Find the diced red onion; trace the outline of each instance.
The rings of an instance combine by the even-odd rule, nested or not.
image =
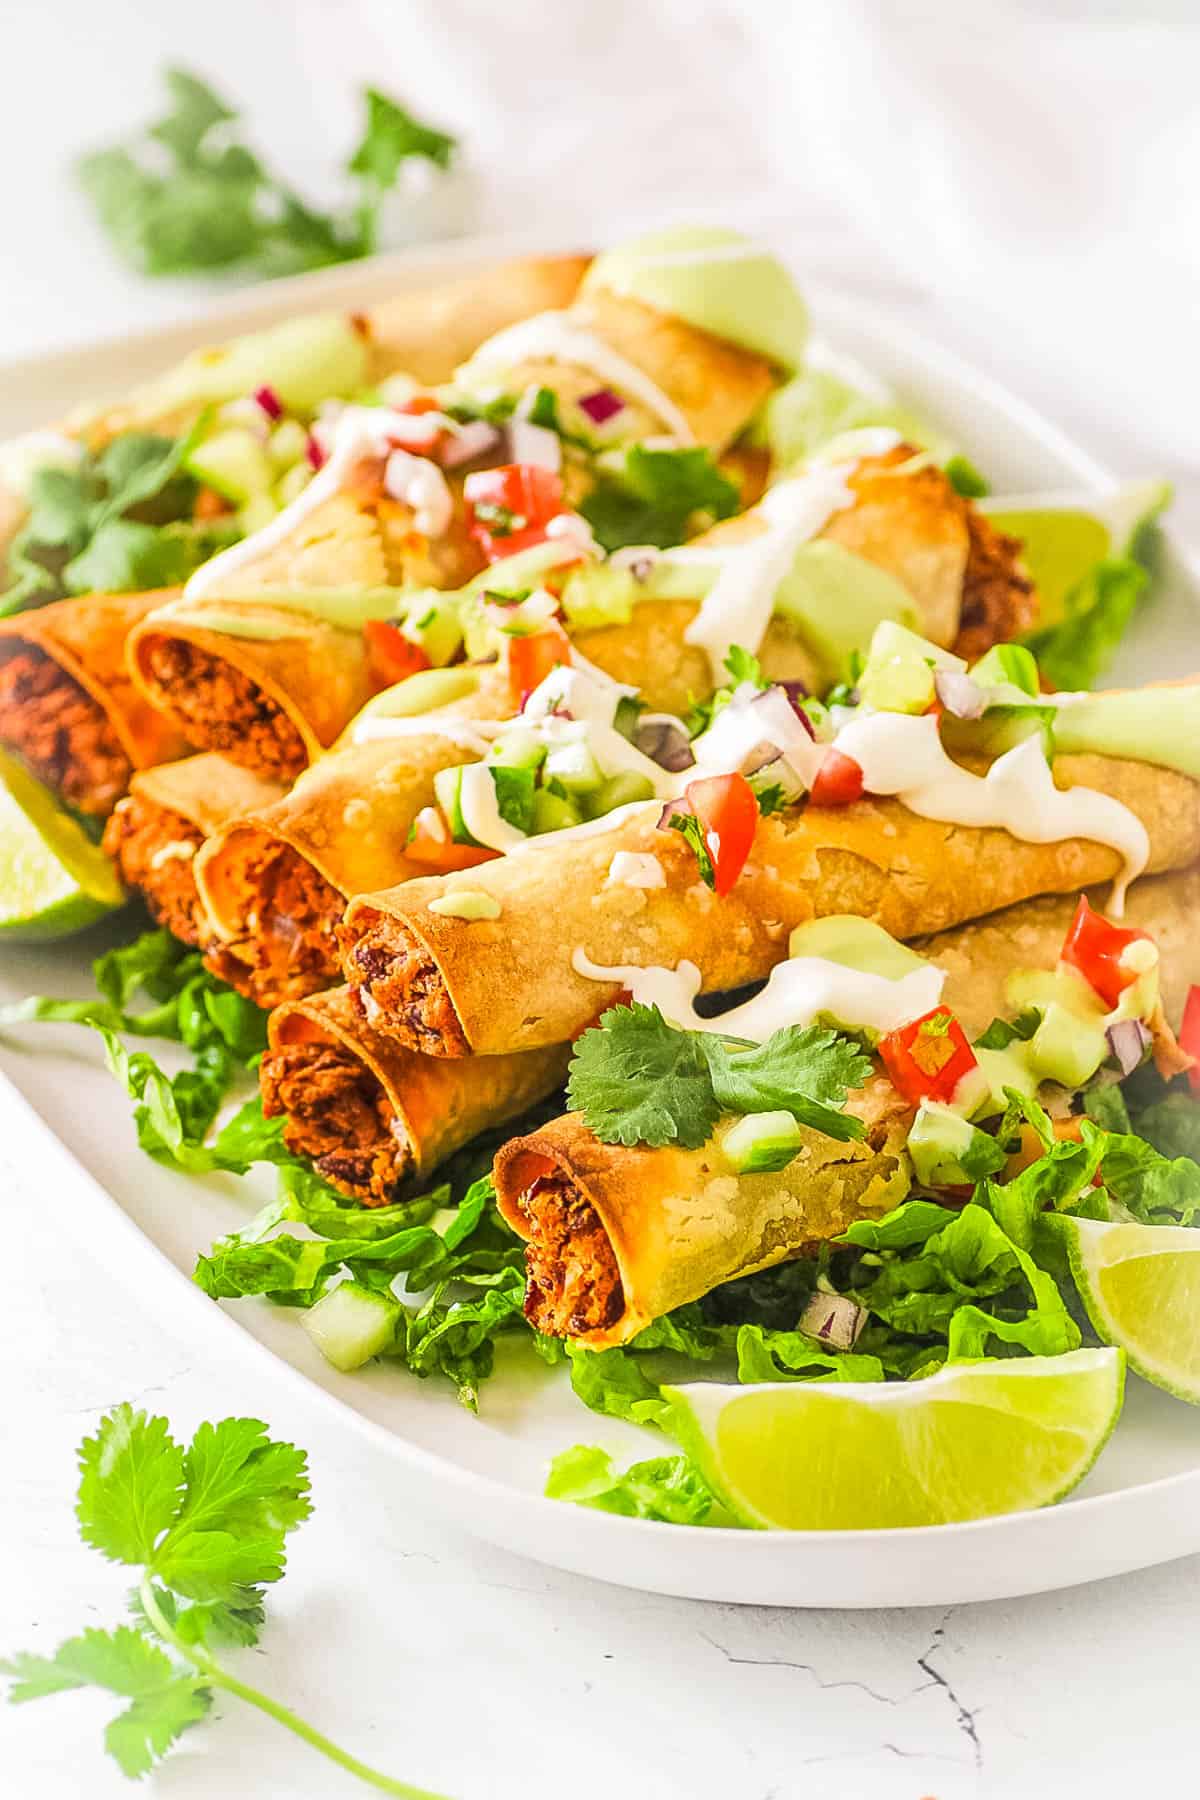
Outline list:
[[[524,420],[513,419],[507,427],[510,462],[530,465],[556,472],[560,469],[562,458],[561,440],[555,432]]]
[[[668,714],[648,714],[640,718],[634,731],[633,740],[635,747],[667,772],[678,773],[694,765],[695,760],[686,730],[680,721]]]
[[[305,453],[306,459],[314,472],[318,472],[323,466],[327,459],[327,454],[314,433],[310,432],[306,438]]]
[[[782,753],[778,745],[764,740],[756,744],[747,752],[740,765],[740,772],[748,777],[781,760]]]
[[[272,422],[276,422],[282,418],[285,410],[273,387],[268,384],[264,384],[255,391],[254,399],[263,412]]]
[[[1145,1050],[1151,1039],[1151,1034],[1142,1021],[1134,1019],[1120,1020],[1106,1029],[1106,1038],[1111,1052],[1118,1064],[1123,1076],[1128,1076],[1140,1065]]]
[[[806,782],[810,780],[812,771],[805,766],[811,761],[810,748],[815,736],[811,720],[794,708],[788,695],[782,687],[772,686],[755,695],[750,703],[770,740],[779,746],[779,755],[801,754],[795,772]]]
[[[611,567],[625,569],[636,583],[644,583],[650,576],[661,559],[661,554],[656,548],[645,546],[632,546],[621,548],[613,553],[609,560]]]
[[[987,697],[982,687],[962,671],[940,669],[935,672],[935,689],[939,700],[946,711],[955,717],[965,720],[974,720],[980,718],[986,709]]]
[[[625,409],[625,402],[611,390],[602,388],[582,397],[578,402],[580,408],[594,425],[603,425]]]
[[[456,469],[498,451],[503,441],[503,434],[498,428],[482,420],[466,422],[456,433],[448,433],[437,458],[445,469]]]
[[[692,810],[688,802],[681,796],[664,803],[656,828],[661,831],[670,828],[670,821],[677,816],[689,816]]]
[[[867,1321],[867,1312],[854,1301],[845,1296],[816,1291],[808,1302],[799,1320],[799,1329],[823,1344],[835,1349],[848,1350],[853,1348]]]

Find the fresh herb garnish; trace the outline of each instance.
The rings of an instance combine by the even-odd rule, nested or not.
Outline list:
[[[171,68],[165,74],[171,109],[130,144],[90,153],[77,164],[77,176],[118,254],[148,275],[177,275],[233,266],[252,267],[269,276],[292,273],[369,255],[376,247],[381,202],[407,163],[417,158],[447,169],[455,149],[455,139],[420,122],[407,110],[375,89],[365,90],[366,120],[363,135],[346,166],[359,188],[356,203],[329,214],[315,210],[230,134],[238,114],[198,76]]]
[[[942,468],[953,490],[963,498],[973,500],[986,497],[991,490],[986,479],[966,456],[960,453],[954,453],[946,460]]]
[[[197,484],[183,471],[184,460],[208,427],[207,414],[178,439],[134,431],[119,436],[96,455],[83,450],[75,467],[39,469],[32,475],[28,518],[9,549],[7,564],[12,583],[0,597],[0,617],[71,594],[142,591],[181,584],[203,560],[240,535],[235,522],[220,519],[196,524],[191,519]]]
[[[730,517],[739,507],[738,490],[719,469],[706,447],[654,450],[635,445],[626,451],[602,453],[596,462],[597,485],[579,507],[602,547],[608,552],[630,545],[654,545],[665,549],[682,542],[690,533],[694,514],[702,514],[714,520]]]
[[[850,1089],[863,1085],[871,1069],[858,1044],[830,1029],[816,1026],[782,1028],[761,1045],[737,1045],[709,1032],[681,1030],[667,1023],[658,1008],[636,1004],[609,1009],[598,1025],[579,1038],[568,1078],[568,1101],[602,1142],[700,1148],[724,1114],[787,1110],[802,1125],[844,1142],[861,1139],[864,1129],[860,1121],[839,1111]]]
[[[171,1436],[167,1419],[149,1416],[126,1403],[114,1408],[80,1447],[77,1515],[82,1538],[109,1560],[141,1570],[132,1598],[133,1622],[106,1629],[91,1627],[60,1645],[52,1657],[25,1652],[0,1661],[14,1704],[84,1687],[100,1688],[129,1702],[105,1728],[105,1747],[126,1776],[137,1779],[151,1771],[187,1730],[207,1717],[217,1692],[229,1694],[261,1711],[344,1769],[378,1790],[415,1800],[438,1798],[383,1774],[341,1749],[291,1709],[244,1682],[218,1658],[217,1651],[257,1645],[265,1619],[264,1589],[285,1574],[285,1536],[311,1514],[306,1455],[291,1444],[271,1440],[260,1420],[239,1417],[201,1426],[186,1449]]]
[[[1025,641],[1037,658],[1042,673],[1056,689],[1073,690],[1091,688],[1116,651],[1150,580],[1146,568],[1130,557],[1110,557],[1098,563],[1066,594],[1062,619],[1028,635]]]

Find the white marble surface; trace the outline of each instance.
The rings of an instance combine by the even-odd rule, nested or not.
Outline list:
[[[0,1466],[0,1648],[41,1647],[122,1611],[122,1574],[79,1546],[71,1512],[74,1446],[108,1405],[125,1398],[169,1414],[178,1427],[249,1409],[309,1448],[318,1510],[298,1536],[252,1676],[373,1762],[460,1800],[514,1800],[551,1785],[575,1800],[833,1800],[1100,1800],[1181,1786],[1200,1752],[1193,1680],[1200,1559],[1064,1595],[935,1613],[811,1614],[688,1603],[612,1590],[508,1557],[412,1514],[390,1468],[334,1421],[214,1344],[203,1352],[147,1319],[134,1296],[102,1280],[85,1244],[65,1240],[37,1167],[7,1165],[0,1119],[0,1185],[7,1225],[0,1344],[6,1415]],[[939,192],[949,194],[966,75],[997,84],[1005,67],[1004,7],[983,6],[984,36],[943,59],[918,32],[897,35],[898,9],[659,4],[648,9],[516,0],[499,15],[474,0],[272,4],[265,0],[0,3],[0,149],[7,245],[0,282],[0,357],[176,312],[192,293],[148,288],[109,263],[62,174],[68,155],[151,111],[153,70],[166,58],[204,66],[248,99],[281,163],[314,186],[350,130],[349,87],[364,74],[421,102],[472,136],[480,174],[478,209],[488,227],[537,223],[574,239],[678,206],[755,216],[802,261],[861,287],[1029,394],[1123,474],[1172,473],[1193,538],[1200,536],[1195,387],[1177,283],[1196,247],[1170,238],[1170,208],[1141,237],[1122,215],[1110,239],[1148,271],[1144,319],[1130,321],[1128,289],[1080,264],[1071,332],[1071,260],[1046,247],[1058,329],[1031,329],[1030,265],[1006,285],[983,259],[976,276],[952,233],[953,278],[927,280],[895,251],[910,222],[892,193],[887,224],[873,234],[861,197],[787,151],[817,90],[803,60],[805,27],[825,73],[857,67],[850,102],[912,51],[895,143],[919,175],[940,154]],[[355,1788],[267,1724],[229,1705],[154,1778],[152,1791],[181,1800],[231,1793],[330,1800]],[[0,1786],[16,1800],[102,1800],[129,1790],[99,1749],[104,1703],[87,1695],[0,1712]],[[1013,199],[1061,176],[1030,149],[1057,96],[1034,83],[1010,132],[977,126],[971,147],[1010,178],[996,211],[987,182],[976,194],[978,231],[999,244]],[[1181,181],[1186,134],[1172,95],[1171,7],[1155,24],[1085,47],[1087,58],[1157,60],[1163,126],[1154,147]],[[1070,56],[1066,7],[1012,6],[1023,30],[1053,28],[1056,54]],[[1112,162],[1088,174],[1082,155],[1070,166],[1083,200],[1103,209]],[[913,190],[911,232],[929,227],[930,213]],[[835,81],[820,90],[827,152]],[[1104,338],[1130,347],[1115,374]]]

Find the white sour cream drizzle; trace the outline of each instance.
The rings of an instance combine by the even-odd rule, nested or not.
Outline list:
[[[854,465],[845,463],[819,468],[770,488],[751,515],[766,528],[736,544],[687,546],[672,551],[672,561],[718,561],[720,570],[685,633],[686,642],[702,647],[708,653],[715,680],[720,683],[730,650],[735,644],[753,653],[761,646],[773,613],[777,590],[791,571],[798,550],[820,532],[833,513],[853,504],[854,496],[846,481]]]
[[[397,439],[411,444],[432,442],[430,422],[436,423],[438,414],[410,415],[379,407],[347,406],[340,415],[333,430],[329,458],[301,493],[262,529],[213,557],[191,576],[184,589],[185,599],[210,594],[222,587],[228,594],[230,580],[242,569],[286,540],[315,510],[341,492],[354,468],[367,457],[388,457],[388,473],[395,456],[405,457],[404,469],[397,463],[396,483],[419,495],[416,502],[405,492],[400,494],[418,513],[417,528],[429,536],[442,535],[454,513],[451,495],[442,470],[429,459],[394,450]],[[411,465],[420,465],[419,480],[415,480]]]
[[[1110,796],[1083,786],[1057,789],[1039,737],[1028,738],[997,759],[982,778],[960,767],[945,753],[935,715],[912,716],[880,711],[851,721],[836,735],[835,748],[854,759],[862,767],[865,791],[875,795],[893,795],[918,816],[961,825],[1002,828],[1025,842],[1046,843],[1080,837],[1111,846],[1123,857],[1124,867],[1114,886],[1110,910],[1120,917],[1128,884],[1143,870],[1149,858],[1149,836],[1141,820],[1128,808]]]
[[[701,970],[689,961],[681,961],[676,968],[623,966],[603,967],[592,963],[581,949],[573,951],[572,966],[583,977],[626,987],[636,1003],[657,1006],[667,1021],[675,1026],[761,1043],[783,1027],[808,1025],[820,1016],[829,1016],[845,1027],[887,1033],[935,1008],[939,1003],[946,972],[931,963],[897,979],[860,971],[822,958],[796,957],[777,965],[761,993],[718,1017],[702,1017],[693,1006],[702,984]]]
[[[547,311],[499,332],[480,346],[459,372],[456,379],[467,384],[475,372],[513,367],[523,362],[556,361],[587,369],[608,385],[624,393],[660,418],[680,444],[692,444],[695,438],[686,416],[645,372],[562,311]]]

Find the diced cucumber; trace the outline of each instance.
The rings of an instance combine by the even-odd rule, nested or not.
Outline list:
[[[393,1296],[366,1288],[352,1281],[343,1281],[302,1315],[301,1323],[326,1360],[341,1372],[352,1372],[391,1347],[404,1309]]]
[[[1080,1088],[1094,1075],[1109,1052],[1102,1026],[1089,1022],[1055,1000],[1046,1007],[1039,1026],[1029,1044],[1028,1052],[1031,1064],[1044,1078],[1058,1082],[1069,1088]]]
[[[549,753],[543,766],[546,778],[557,780],[570,795],[595,795],[604,781],[603,773],[586,743],[577,742],[561,746]]]
[[[281,508],[291,504],[308,485],[313,473],[307,462],[292,465],[276,482],[274,490],[275,499]]]
[[[582,822],[582,812],[562,791],[558,792],[546,787],[539,787],[534,793],[532,819],[532,834],[539,835],[575,826]]]
[[[1006,1157],[996,1140],[970,1123],[951,1108],[935,1102],[928,1102],[919,1107],[908,1137],[908,1150],[918,1182],[923,1186],[938,1187],[969,1185],[1003,1167]]]
[[[231,426],[206,438],[191,451],[184,462],[193,476],[236,505],[242,506],[253,497],[269,495],[274,478],[274,470],[265,448],[251,431]]]
[[[430,597],[428,603],[411,607],[401,627],[404,636],[423,650],[434,667],[443,667],[452,662],[462,648],[463,632],[456,604],[444,596]]]
[[[803,1132],[794,1117],[785,1110],[746,1115],[726,1132],[721,1141],[721,1149],[726,1159],[737,1173],[773,1172],[783,1169],[794,1159],[803,1143]]]
[[[248,536],[262,529],[278,516],[279,508],[273,497],[268,493],[252,495],[239,510],[239,519],[243,533]]]
[[[643,592],[626,567],[590,566],[572,573],[565,583],[561,602],[564,615],[570,627],[581,630],[628,624],[632,617],[633,608]]]
[[[465,771],[462,765],[440,770],[434,776],[434,789],[437,802],[446,820],[455,842],[473,845],[477,843],[468,830],[463,814],[461,800],[461,783]]]
[[[972,679],[985,688],[1012,686],[1031,696],[1037,696],[1039,692],[1039,675],[1036,661],[1032,653],[1024,646],[1013,644],[999,644],[992,647],[970,670]]]
[[[281,471],[305,460],[309,435],[297,420],[287,418],[272,431],[268,442],[267,453],[275,468]]]
[[[933,671],[928,664],[915,658],[898,657],[885,662],[869,663],[864,669],[857,684],[862,701],[875,709],[918,716],[926,711],[936,694]]]
[[[622,771],[606,779],[595,793],[586,796],[584,802],[588,817],[599,817],[620,807],[653,798],[655,789],[650,778],[634,771]]]
[[[536,771],[546,759],[547,751],[546,744],[531,731],[516,727],[506,732],[495,741],[486,759],[490,765],[532,770]]]
[[[965,660],[897,622],[892,620],[884,620],[875,628],[866,659],[866,667],[899,659],[914,660],[930,664],[937,669],[964,671],[967,666]]]

